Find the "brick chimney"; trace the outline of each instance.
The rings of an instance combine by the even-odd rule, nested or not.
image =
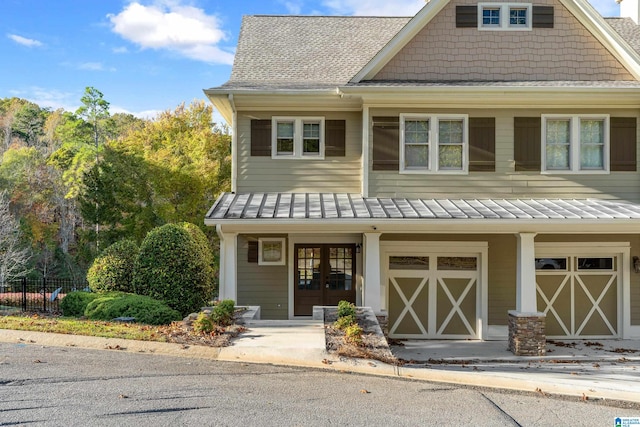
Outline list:
[[[616,0],[619,5],[620,3],[620,17],[626,17],[631,18],[637,25],[640,21],[640,17],[639,0]]]

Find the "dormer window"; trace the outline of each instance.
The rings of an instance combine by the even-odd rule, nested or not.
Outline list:
[[[532,27],[531,23],[532,19],[531,11],[533,5],[524,3],[478,3],[478,29],[481,30],[530,30]]]
[[[526,27],[529,21],[527,18],[527,8],[515,7],[509,10],[509,26],[514,27]]]
[[[500,27],[500,7],[487,7],[482,9],[482,27]]]

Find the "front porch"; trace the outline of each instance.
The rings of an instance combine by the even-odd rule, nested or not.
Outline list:
[[[352,195],[260,195],[230,195],[219,200],[208,215],[208,224],[216,224],[221,238],[221,275],[220,298],[231,298],[243,305],[260,305],[264,318],[295,319],[309,316],[304,306],[336,304],[327,295],[335,290],[351,296],[339,296],[362,306],[372,307],[376,314],[388,316],[392,338],[503,340],[509,339],[509,316],[544,319],[544,333],[540,333],[542,322],[531,327],[540,339],[531,345],[539,349],[545,339],[640,339],[640,278],[631,264],[632,255],[640,251],[640,206],[602,201],[471,201],[370,199]]]

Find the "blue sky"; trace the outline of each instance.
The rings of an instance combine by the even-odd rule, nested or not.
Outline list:
[[[153,117],[157,112],[174,108],[181,103],[205,98],[202,89],[220,85],[229,78],[242,15],[251,14],[395,15],[412,16],[425,4],[423,0],[126,0],[1,0],[0,21],[0,49],[3,65],[0,69],[0,98],[17,96],[47,107],[75,111],[86,86],[92,86],[100,90],[111,104],[111,113],[127,112],[144,117]],[[619,7],[614,0],[591,0],[592,5],[604,16],[619,16]]]

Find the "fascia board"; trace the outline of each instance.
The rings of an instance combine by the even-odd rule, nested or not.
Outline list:
[[[229,125],[231,126],[233,122],[233,107],[229,99],[228,94],[209,94],[205,89],[205,93],[210,101]]]
[[[450,0],[431,0],[386,44],[369,62],[364,68],[355,75],[351,82],[355,83],[373,78],[407,43],[412,40],[419,31],[426,25],[448,4]]]
[[[413,87],[394,88],[363,88],[356,90],[349,88],[344,90],[345,94],[350,94],[362,99],[363,104],[373,108],[378,107],[407,107],[424,105],[425,99],[429,99],[429,103],[450,108],[498,108],[503,107],[542,108],[555,107],[559,108],[592,105],[603,108],[637,108],[640,104],[640,88],[577,88],[555,87],[490,87],[480,88],[458,87],[431,87],[427,88]]]
[[[640,80],[640,56],[602,17],[587,1],[583,0],[559,0],[587,29],[591,33],[605,46],[637,80]]]
[[[212,226],[219,226],[226,232],[250,233],[255,232],[284,232],[309,233],[311,229],[315,233],[363,233],[367,232],[386,233],[427,233],[476,234],[509,234],[527,232],[558,234],[627,234],[640,233],[640,219],[605,219],[601,220],[579,219],[565,219],[561,220],[551,219],[487,219],[483,220],[473,219],[469,220],[463,219],[416,220],[398,219],[375,219],[305,220],[288,219],[270,220],[266,219],[258,220],[223,220],[205,219],[205,225]]]

